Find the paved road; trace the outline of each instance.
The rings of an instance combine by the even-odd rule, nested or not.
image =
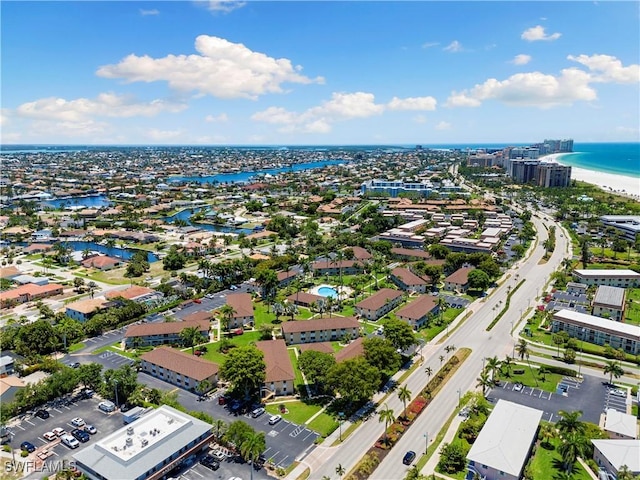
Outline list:
[[[557,235],[555,252],[547,263],[539,264],[544,252],[541,246],[548,234],[540,218],[532,217],[538,232],[538,242],[531,256],[509,271],[510,277],[489,297],[483,301],[477,301],[470,307],[474,313],[451,335],[450,339],[439,345],[428,345],[424,347],[425,367],[430,365],[435,373],[440,367],[439,355],[447,356],[444,346],[470,347],[473,351],[465,364],[444,387],[417,421],[401,438],[370,478],[375,479],[393,479],[403,477],[408,469],[402,462],[402,458],[408,449],[423,453],[427,439],[432,440],[456,407],[459,394],[475,388],[477,376],[482,368],[484,358],[496,355],[500,358],[511,355],[514,341],[510,333],[512,322],[517,323],[521,317],[520,312],[535,304],[534,297],[541,292],[550,275],[569,253],[566,235]],[[304,461],[312,466],[311,479],[320,479],[325,475],[331,478],[335,473],[335,468],[339,463],[349,471],[383,432],[384,424],[379,423],[376,416],[371,418],[344,442],[344,447],[328,449],[323,447],[314,457],[314,452]],[[513,294],[508,311],[490,332],[485,331],[486,326],[492,321],[495,315],[493,307],[501,301],[505,303],[508,292],[521,279],[526,279],[525,284]],[[415,397],[428,382],[424,368],[419,368],[404,382]],[[398,416],[404,408],[395,393],[386,402]],[[545,220],[550,226],[554,223]]]

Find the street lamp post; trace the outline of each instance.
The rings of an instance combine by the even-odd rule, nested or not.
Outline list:
[[[578,360],[578,378],[581,378],[581,363],[583,351],[583,345],[585,330],[586,329],[582,328],[581,331],[580,351],[580,357]]]
[[[342,442],[342,425],[344,416],[344,412],[340,412],[338,413],[339,419],[339,441]]]
[[[428,436],[428,432],[427,432],[423,435],[425,438],[425,455],[427,454],[428,448],[428,442],[429,444]]]
[[[117,388],[118,384],[117,380],[114,380],[114,387],[115,395],[116,405],[116,409],[117,409],[119,405],[118,398],[118,393]]]
[[[458,408],[460,407],[461,403],[461,389],[459,389],[457,390],[458,396]]]

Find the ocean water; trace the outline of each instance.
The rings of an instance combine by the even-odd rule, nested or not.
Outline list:
[[[579,168],[613,174],[636,177],[640,177],[640,143],[574,143],[574,153],[568,154],[564,154],[558,159],[559,163]]]

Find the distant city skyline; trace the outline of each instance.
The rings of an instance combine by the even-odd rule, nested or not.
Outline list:
[[[547,138],[572,138],[577,142],[640,142],[640,11],[638,2],[289,2],[283,1],[35,2],[5,1],[0,4],[2,36],[2,108],[0,120],[2,144],[161,145],[308,145],[516,144],[538,143]]]

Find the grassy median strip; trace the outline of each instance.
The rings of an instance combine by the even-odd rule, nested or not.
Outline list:
[[[486,331],[490,331],[497,323],[508,310],[509,308],[511,296],[515,293],[526,280],[523,279],[510,291],[507,297],[504,308],[500,312],[496,317],[489,325],[486,329]]]

